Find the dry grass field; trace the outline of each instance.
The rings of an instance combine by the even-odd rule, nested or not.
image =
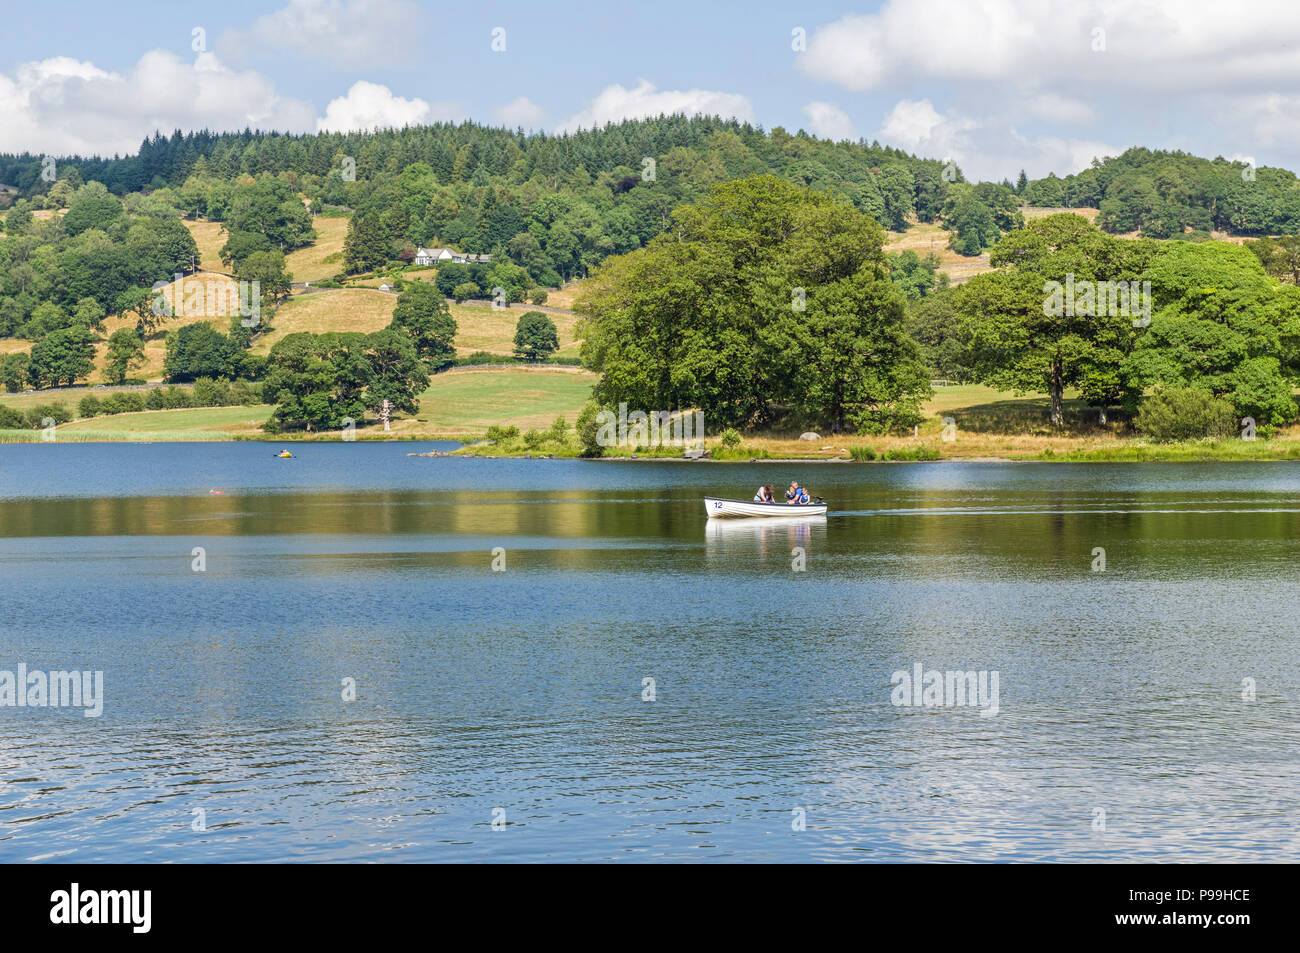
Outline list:
[[[199,250],[200,270],[219,272],[226,270],[219,253],[226,240],[221,223],[204,220],[183,220],[183,224],[189,229]]]
[[[939,258],[941,272],[947,274],[952,284],[960,284],[974,275],[992,270],[987,252],[973,257],[960,255],[948,247],[950,232],[939,225],[933,223],[925,224],[912,225],[905,233],[888,232],[884,251],[894,253],[910,250],[923,258],[932,253]]]
[[[228,330],[231,318],[239,313],[238,283],[226,275],[201,272],[172,283],[160,292],[172,310],[173,317],[166,318],[144,341],[145,363],[128,371],[128,376],[154,381],[162,380],[165,352],[165,339],[167,332],[182,326],[207,321],[223,333]],[[134,315],[108,317],[105,321],[104,339],[96,343],[95,370],[90,379],[92,383],[106,382],[103,370],[107,347],[107,337],[120,328],[134,326],[137,321]]]
[[[345,218],[316,216],[312,223],[317,235],[316,241],[307,247],[295,250],[286,256],[286,267],[295,282],[310,282],[329,278],[343,271],[342,252],[349,220]]]
[[[1027,222],[1054,214],[1069,212],[1086,218],[1093,225],[1100,211],[1096,208],[1082,207],[1078,208],[1058,207],[1041,207],[1021,206],[1021,212]]]
[[[585,290],[586,280],[580,280],[569,283],[559,290],[548,290],[548,296],[545,306],[566,309],[572,309],[575,299]]]
[[[273,319],[273,329],[255,339],[251,351],[265,355],[275,343],[289,334],[299,332],[322,333],[334,331],[350,331],[369,333],[380,330],[391,322],[393,309],[397,300],[396,296],[368,289],[328,289],[293,296],[279,307]]]
[[[507,309],[494,309],[490,307],[451,304],[450,310],[459,327],[455,343],[458,353],[463,354],[484,351],[494,354],[513,355],[514,337],[519,318],[530,309],[527,305],[516,304]],[[556,325],[560,347],[557,356],[577,356],[580,341],[574,335],[579,318],[571,312],[546,312]]]

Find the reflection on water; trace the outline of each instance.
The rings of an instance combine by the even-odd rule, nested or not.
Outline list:
[[[0,447],[0,666],[104,671],[104,715],[0,706],[0,860],[373,860],[612,859],[1297,860],[1297,742],[1300,471],[1289,465],[1130,466],[674,464],[408,458],[419,444],[305,445],[288,467],[260,445]],[[890,705],[891,673],[916,665],[1000,672],[1001,712]],[[700,500],[797,477],[832,504],[828,517],[707,521]],[[804,808],[808,830],[791,830],[793,808]],[[506,810],[508,830],[492,831],[493,809]],[[1106,550],[1106,571],[1092,572],[1094,548]],[[342,700],[343,679],[356,679],[356,700]],[[207,831],[190,829],[196,808],[206,811]],[[194,548],[205,550],[206,571],[192,571]]]
[[[706,553],[712,560],[720,557],[737,559],[759,565],[766,563],[768,556],[774,555],[788,559],[795,555],[792,551],[799,547],[807,557],[814,550],[814,541],[824,542],[826,534],[826,516],[791,516],[744,519],[708,519],[705,526]]]

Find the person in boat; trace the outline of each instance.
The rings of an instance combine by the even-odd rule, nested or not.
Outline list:
[[[785,494],[787,504],[792,505],[808,505],[811,501],[806,489],[800,486],[797,481],[792,481],[790,487]]]
[[[754,503],[775,503],[773,487],[769,484],[758,488],[753,499]]]

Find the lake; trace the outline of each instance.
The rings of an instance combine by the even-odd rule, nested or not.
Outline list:
[[[1300,625],[1300,464],[704,464],[408,457],[441,444],[292,443],[295,459],[280,461],[269,443],[0,445],[0,671],[102,671],[101,715],[76,707],[0,706],[0,861],[1294,861],[1300,858]],[[765,523],[706,521],[704,494],[748,499],[761,481],[782,488],[797,477],[832,505],[826,518]]]

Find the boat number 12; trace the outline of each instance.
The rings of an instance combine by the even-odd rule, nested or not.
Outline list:
[[[720,509],[724,506],[722,501],[714,501],[714,505],[715,509]]]

